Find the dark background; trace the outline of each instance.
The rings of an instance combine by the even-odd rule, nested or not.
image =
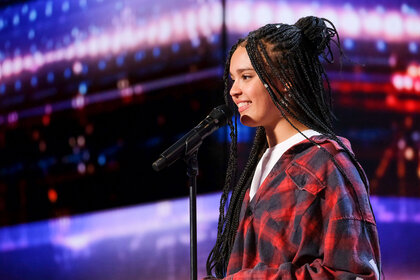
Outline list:
[[[343,3],[332,1],[269,1],[210,0],[156,1],[134,0],[119,1],[101,0],[62,0],[58,1],[3,1],[0,5],[0,232],[1,248],[8,251],[11,231],[50,221],[68,221],[103,210],[117,212],[124,207],[141,207],[162,201],[188,196],[185,164],[181,161],[159,173],[152,171],[151,164],[163,151],[202,120],[216,106],[223,103],[223,67],[227,51],[238,38],[266,23],[273,22],[294,23],[300,16],[315,15],[330,19],[338,29],[345,56],[340,60],[336,51],[336,64],[326,66],[333,92],[337,134],[349,139],[358,159],[369,177],[374,208],[382,234],[385,265],[396,271],[405,258],[416,259],[417,255],[397,254],[399,262],[391,260],[396,248],[389,245],[393,242],[414,253],[416,248],[400,238],[407,232],[412,237],[417,234],[420,212],[416,207],[420,194],[420,60],[419,56],[420,32],[419,2],[415,1],[350,1]],[[211,194],[220,191],[223,184],[230,131],[225,127],[206,139],[199,152],[198,194]],[[245,160],[253,137],[254,129],[239,126],[241,164]]]

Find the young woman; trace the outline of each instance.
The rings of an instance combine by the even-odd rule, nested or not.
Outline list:
[[[330,46],[333,41],[341,52],[339,37],[333,24],[327,20],[315,17],[304,17],[293,25],[281,24],[270,24],[252,32],[232,47],[225,70],[225,101],[236,110],[242,124],[258,128],[247,164],[236,181],[237,139],[236,123],[230,123],[232,141],[225,185],[221,199],[217,241],[207,260],[207,279],[327,279],[379,279],[381,263],[377,230],[368,195],[368,181],[347,140],[334,134],[332,124],[331,99],[328,78],[319,59],[320,55],[328,62],[334,62]],[[225,208],[230,192],[231,196],[226,214]],[[230,87],[229,76],[233,82]]]

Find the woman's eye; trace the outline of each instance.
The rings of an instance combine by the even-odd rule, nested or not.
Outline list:
[[[241,77],[245,80],[251,78],[251,76],[249,75],[244,75]]]

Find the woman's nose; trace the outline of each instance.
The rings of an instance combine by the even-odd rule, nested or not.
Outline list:
[[[233,97],[240,95],[242,92],[236,81],[234,81],[232,86],[230,90],[230,95]]]

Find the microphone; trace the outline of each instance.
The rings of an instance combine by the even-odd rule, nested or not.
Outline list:
[[[225,125],[228,119],[232,118],[232,113],[230,109],[225,105],[220,105],[212,110],[208,116],[195,127],[175,143],[162,153],[158,159],[151,165],[155,171],[160,171],[170,165],[183,156],[187,156],[191,154],[196,151],[201,144],[204,138],[205,138],[219,128]]]

